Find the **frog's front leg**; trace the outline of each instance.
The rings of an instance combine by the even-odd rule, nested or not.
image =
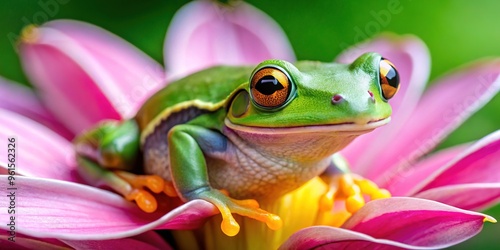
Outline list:
[[[161,177],[152,175],[147,176],[137,175],[127,172],[138,166],[139,162],[139,131],[136,123],[132,120],[122,122],[116,121],[105,121],[93,129],[88,131],[77,137],[74,141],[75,149],[77,153],[78,169],[79,174],[89,184],[95,186],[107,186],[122,195],[129,200],[134,200],[143,211],[148,212],[154,212],[157,208],[157,204],[156,200],[150,192],[158,193],[168,190],[168,186]],[[146,186],[148,190],[144,189]]]
[[[321,199],[320,203],[320,207],[325,211],[331,210],[333,208],[335,200],[344,200],[347,212],[354,213],[366,204],[365,203],[364,195],[368,195],[371,200],[391,197],[391,195],[388,190],[379,188],[375,183],[358,175],[354,174],[350,172],[347,160],[338,153],[332,156],[332,161],[330,165],[321,177],[329,186],[328,190]]]
[[[168,137],[171,173],[173,182],[181,198],[185,201],[196,199],[203,199],[215,205],[220,212],[223,218],[221,229],[226,235],[233,236],[239,232],[239,226],[231,214],[235,213],[264,222],[272,229],[279,229],[282,224],[281,219],[276,215],[270,213],[259,208],[258,202],[254,200],[236,200],[229,197],[220,191],[215,189],[210,186],[206,162],[204,154],[210,154],[215,152],[224,153],[226,149],[227,140],[221,133],[195,125],[184,124],[173,127],[170,131]]]

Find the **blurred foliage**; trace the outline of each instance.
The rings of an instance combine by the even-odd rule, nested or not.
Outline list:
[[[480,0],[472,1],[465,0],[419,1],[405,0],[351,1],[313,0],[306,1],[266,0],[247,0],[252,4],[274,18],[286,32],[299,59],[330,61],[344,48],[383,31],[389,31],[401,34],[412,33],[422,38],[429,47],[432,57],[431,80],[444,73],[460,65],[480,58],[500,55],[499,1]],[[188,1],[174,0],[156,0],[140,1],[110,0],[106,1],[92,0],[2,0],[0,4],[0,75],[23,84],[29,84],[22,72],[13,42],[23,26],[32,23],[42,23],[48,20],[66,18],[86,21],[104,28],[122,37],[137,46],[158,61],[162,62],[162,50],[165,33],[173,14]],[[465,123],[442,144],[440,148],[478,139],[500,128],[500,94],[484,108]],[[487,224],[481,235],[455,248],[488,247],[492,248],[500,243],[499,226]],[[500,219],[500,207],[487,211]]]

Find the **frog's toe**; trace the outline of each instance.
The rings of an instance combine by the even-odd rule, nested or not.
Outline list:
[[[98,164],[84,157],[76,157],[80,167],[78,169],[80,175],[90,184],[97,187],[102,186],[107,186],[130,201],[135,201],[141,210],[150,213],[156,211],[158,205],[156,200],[152,193],[160,193],[165,191],[166,182],[161,177],[154,175],[137,175],[127,172],[118,170],[114,171],[100,167]]]
[[[145,212],[150,213],[155,212],[158,206],[158,205],[156,200],[152,194],[145,190],[141,189],[133,188],[129,193],[124,195],[125,198],[130,201],[135,201],[139,208]]]
[[[114,171],[113,173],[127,183],[119,191],[126,199],[131,201],[135,201],[141,210],[150,213],[155,212],[158,206],[156,199],[151,193],[159,193],[164,192],[168,194],[166,191],[170,185],[175,193],[175,189],[164,180],[160,177],[156,175],[136,175],[128,172],[122,171]]]
[[[389,190],[379,188],[376,184],[369,180],[350,173],[344,173],[346,174],[341,174],[331,179],[329,190],[323,195],[320,201],[320,208],[325,211],[333,209],[335,199],[341,200],[345,200],[345,206],[348,213],[354,213],[360,209],[365,205],[365,195],[369,196],[371,200],[391,197]]]
[[[269,228],[273,230],[279,230],[282,226],[282,222],[281,218],[277,215],[268,212],[264,210],[259,208],[259,203],[255,200],[240,200],[230,199],[234,205],[232,205],[231,210],[235,213],[251,218],[252,218],[265,223]]]
[[[172,182],[165,182],[165,185],[163,191],[167,196],[172,197],[178,197],[178,194]]]
[[[232,199],[232,201],[238,205],[243,207],[252,208],[256,209],[260,207],[259,203],[255,200],[254,199],[238,200]]]
[[[138,188],[142,188],[146,187],[150,190],[155,193],[158,193],[163,192],[166,184],[164,180],[159,176],[155,175],[136,175],[129,172],[121,171],[114,171],[117,175],[126,181],[134,187]]]
[[[259,208],[259,205],[257,201],[252,199],[240,200],[232,199],[221,192],[216,190],[210,190],[200,194],[200,198],[208,201],[216,206],[222,215],[222,219],[221,228],[224,233],[229,236],[234,236],[239,232],[240,228],[239,224],[238,224],[231,213],[234,213],[260,221],[265,223],[271,229],[276,230],[282,227],[282,221],[280,217],[276,215]]]

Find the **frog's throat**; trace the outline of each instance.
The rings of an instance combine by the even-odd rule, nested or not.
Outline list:
[[[383,118],[383,119],[371,121],[365,124],[347,123],[335,124],[315,125],[305,126],[283,127],[277,127],[273,128],[265,127],[248,126],[240,125],[232,123],[229,119],[225,119],[225,125],[232,130],[262,134],[301,134],[309,132],[357,132],[361,134],[364,132],[370,131],[374,129],[384,125],[390,122],[391,117]]]

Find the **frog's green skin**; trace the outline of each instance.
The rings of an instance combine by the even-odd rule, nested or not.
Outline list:
[[[133,119],[117,124],[105,124],[83,137],[91,137],[97,130],[102,136],[99,145],[92,145],[100,151],[93,158],[103,167],[129,169],[136,166],[142,157],[145,172],[159,175],[173,183],[180,197],[189,200],[215,195],[215,189],[226,189],[232,198],[251,198],[259,200],[273,199],[296,188],[312,178],[321,174],[331,165],[331,155],[342,149],[358,136],[390,121],[391,108],[382,95],[379,80],[379,63],[382,57],[375,53],[366,53],[350,64],[323,63],[304,61],[293,64],[278,60],[267,60],[256,67],[237,67],[221,66],[208,69],[171,83],[148,100]],[[294,89],[285,105],[272,109],[265,109],[246,99],[247,95],[238,93],[245,92],[250,93],[249,79],[253,71],[266,66],[280,67],[290,77]],[[93,156],[84,152],[85,144],[77,140],[77,150],[82,155]],[[341,95],[344,100],[336,104],[332,100],[333,95]]]

